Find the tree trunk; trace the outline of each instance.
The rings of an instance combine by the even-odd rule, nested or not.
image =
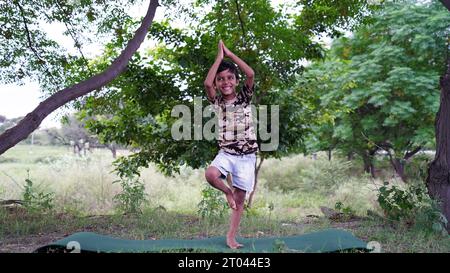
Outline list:
[[[399,158],[392,158],[391,154],[390,156],[390,162],[396,173],[401,179],[402,181],[406,183],[408,179],[407,178],[405,174],[405,167],[407,163],[408,160],[423,148],[419,146],[417,147],[411,151],[407,151],[404,156],[403,159]]]
[[[371,167],[371,163],[369,157],[367,155],[363,155],[363,156],[364,172],[369,173],[370,173]]]
[[[104,86],[110,82],[124,71],[129,61],[144,40],[155,15],[156,9],[159,5],[157,0],[151,0],[146,15],[143,20],[135,35],[129,42],[118,58],[103,72],[75,85],[59,91],[42,102],[31,112],[24,117],[17,125],[5,131],[0,137],[0,155],[24,139],[40,125],[44,118],[58,108],[69,102],[89,93]]]
[[[373,162],[373,156],[371,152],[364,151],[362,157],[363,158],[364,170],[366,173],[370,173],[373,178],[375,178],[375,168]]]
[[[347,159],[348,161],[352,161],[354,158],[354,153],[352,152],[348,152],[347,155]]]
[[[428,170],[428,176],[426,182],[430,196],[439,201],[440,201],[442,212],[449,221],[450,219],[450,59],[448,56],[446,73],[441,77],[440,82],[441,91],[440,102],[440,106],[436,116],[435,125],[436,149],[435,159],[430,163]],[[448,223],[447,230],[450,234],[450,226]]]
[[[396,174],[400,177],[402,181],[406,183],[407,181],[407,179],[404,172],[405,165],[405,161],[399,158],[393,158],[395,159],[391,160],[391,163],[394,169]]]
[[[112,144],[108,145],[107,146],[112,153],[113,159],[116,159],[117,155],[117,151],[116,146],[113,142]]]
[[[255,181],[254,188],[249,197],[248,203],[248,207],[251,207],[254,195],[254,194],[256,190],[258,179],[259,172],[262,164],[264,160],[263,156],[262,158],[261,156],[260,163],[256,166],[255,171]]]
[[[440,0],[440,1],[450,12],[450,0]]]

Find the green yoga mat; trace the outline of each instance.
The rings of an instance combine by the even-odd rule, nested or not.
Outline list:
[[[233,250],[227,247],[225,243],[225,237],[215,237],[203,239],[184,240],[176,239],[146,240],[132,240],[120,239],[89,232],[80,232],[67,237],[45,246],[39,248],[34,252],[70,252],[74,247],[81,252],[125,253],[166,252],[206,252],[217,253],[232,252],[259,253],[282,252],[297,252],[304,253],[331,252],[347,251],[356,250],[367,251],[367,244],[354,236],[349,232],[337,229],[330,229],[311,233],[293,236],[279,237],[247,238],[238,238],[238,241],[245,246],[237,250]]]

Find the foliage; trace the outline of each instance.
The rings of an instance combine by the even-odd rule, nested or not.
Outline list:
[[[32,181],[29,176],[29,170],[28,172],[28,177],[25,181],[24,189],[22,195],[24,205],[26,209],[32,212],[40,212],[53,209],[54,205],[53,206],[54,200],[54,193],[49,192],[47,193],[39,189]]]
[[[426,231],[432,233],[436,233],[441,234],[444,236],[449,236],[446,228],[448,224],[448,220],[445,216],[441,211],[440,207],[437,201],[433,200],[430,200],[428,205],[424,206],[419,209],[415,218],[415,228],[421,230]]]
[[[119,183],[123,191],[115,195],[113,199],[117,202],[117,207],[121,212],[126,213],[140,213],[142,204],[146,202],[146,198],[145,187],[144,183],[133,177],[122,177],[121,180],[117,180],[112,183]]]
[[[339,201],[335,203],[335,207],[334,207],[338,212],[343,213],[344,218],[350,219],[352,217],[356,214],[355,210],[353,210],[350,206],[346,206],[340,201]]]
[[[272,249],[273,252],[278,253],[284,253],[288,252],[289,248],[288,247],[284,241],[279,239],[276,239],[273,244]]]
[[[310,92],[314,89],[320,99],[316,105],[319,118],[313,126],[314,133],[308,138],[309,147],[314,150],[336,148],[346,153],[355,152],[367,162],[371,161],[377,149],[387,151],[392,160],[403,164],[422,147],[433,145],[433,123],[439,104],[439,91],[438,86],[439,76],[445,66],[446,40],[450,18],[447,10],[439,3],[414,3],[410,1],[388,3],[374,15],[369,24],[363,25],[350,37],[343,37],[335,41],[325,61],[314,63],[299,81],[298,92]]]
[[[412,187],[408,189],[402,189],[396,186],[388,187],[389,183],[385,182],[383,186],[379,188],[378,201],[379,204],[384,211],[387,217],[394,220],[400,220],[400,218],[408,217],[412,215],[413,210],[417,208],[421,202],[423,202],[426,197],[425,193],[422,188],[416,187],[418,188]]]
[[[428,196],[427,191],[424,185],[416,184],[411,184],[404,189],[394,186],[389,187],[388,183],[386,181],[383,186],[379,188],[378,197],[378,202],[388,218],[389,219],[397,221],[402,220],[414,225],[419,228],[429,231],[441,233],[446,232],[445,228],[448,223],[444,215],[440,212],[438,203]]]
[[[213,220],[216,219],[221,218],[225,215],[228,210],[228,204],[224,198],[223,193],[215,189],[208,185],[206,185],[201,192],[202,200],[197,204],[198,209],[198,213],[201,218]]]
[[[305,59],[311,60],[324,57],[321,44],[314,41],[314,33],[300,30],[299,22],[295,23],[295,15],[273,7],[268,0],[242,1],[198,1],[184,6],[173,1],[163,1],[163,5],[173,11],[165,21],[153,23],[149,34],[158,44],[150,50],[134,56],[127,71],[101,92],[88,97],[81,108],[85,116],[91,120],[87,122],[87,127],[104,141],[112,141],[135,148],[136,154],[118,161],[118,169],[122,164],[135,166],[134,172],[139,172],[139,166],[146,166],[150,162],[156,163],[162,172],[169,174],[179,171],[179,166],[186,164],[191,167],[198,168],[210,162],[217,150],[215,141],[203,140],[186,140],[176,141],[171,136],[171,128],[176,119],[170,115],[170,110],[176,105],[182,104],[188,106],[192,114],[194,108],[192,98],[197,97],[205,98],[203,84],[204,78],[215,57],[218,39],[222,39],[229,48],[248,63],[256,72],[255,105],[280,105],[280,138],[278,150],[273,152],[261,153],[261,157],[280,157],[287,154],[304,151],[304,136],[313,117],[307,104],[308,99],[301,94],[294,95],[289,89],[295,81],[296,76],[302,72]],[[107,45],[108,49],[102,57],[92,61],[94,71],[103,67],[123,44],[116,40]],[[187,28],[181,29],[173,27],[171,21],[182,18]],[[124,33],[129,33],[134,24],[131,20],[123,26]],[[77,82],[78,78],[75,67],[73,73],[73,82]],[[209,120],[203,117],[203,123]]]
[[[353,29],[358,26],[357,22],[367,22],[371,19],[367,15],[372,10],[379,9],[385,1],[383,0],[378,1],[356,0],[331,1],[323,0],[301,0],[296,3],[297,6],[302,8],[300,15],[296,17],[296,21],[301,29],[309,31],[315,34],[321,34],[326,33],[332,37],[337,37],[342,35],[342,29]]]
[[[37,81],[45,92],[52,93],[66,86],[69,67],[76,66],[86,75],[92,75],[86,57],[86,50],[98,37],[121,36],[121,30],[123,23],[130,17],[125,11],[134,4],[141,2],[141,0],[103,0],[63,1],[57,0],[31,1],[15,0],[13,1],[3,1],[0,5],[0,23],[2,27],[0,31],[0,52],[3,57],[0,62],[0,82],[23,84],[26,80]],[[65,27],[63,34],[74,43],[67,48],[53,39],[46,30],[48,24],[59,24]]]
[[[408,176],[413,180],[415,180],[426,181],[426,180],[428,173],[428,166],[431,162],[432,161],[434,156],[432,155],[423,154],[419,154],[415,156],[414,156],[410,162],[409,162],[408,166],[405,171]]]

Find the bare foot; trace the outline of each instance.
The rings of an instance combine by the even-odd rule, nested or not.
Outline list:
[[[233,197],[233,194],[231,193],[227,194],[226,193],[226,198],[228,203],[230,207],[230,208],[235,210],[237,209],[235,201]]]
[[[231,248],[232,249],[237,249],[243,247],[243,244],[238,243],[235,239],[232,239],[227,237],[227,246]]]

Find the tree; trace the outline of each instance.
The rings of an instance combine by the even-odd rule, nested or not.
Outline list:
[[[446,69],[440,79],[440,104],[439,109],[436,114],[435,125],[436,149],[435,157],[428,167],[428,174],[426,182],[429,193],[434,199],[440,201],[441,210],[447,219],[450,219],[450,153],[448,152],[450,145],[450,73],[450,59],[447,51]],[[447,224],[447,230],[450,234],[450,225]],[[446,7],[450,10],[450,5],[447,3]]]
[[[87,117],[96,117],[87,125],[91,130],[108,141],[114,141],[137,148],[138,152],[127,158],[120,158],[117,162],[118,172],[138,175],[140,167],[146,167],[151,161],[167,174],[176,173],[183,164],[197,169],[209,163],[217,151],[216,142],[212,140],[174,140],[171,135],[171,128],[177,118],[171,117],[171,109],[178,104],[184,104],[194,112],[194,97],[205,97],[203,86],[204,78],[216,55],[217,41],[221,38],[232,51],[243,58],[256,72],[257,85],[254,104],[258,106],[263,105],[279,105],[280,113],[280,141],[277,151],[259,153],[259,165],[266,157],[280,157],[289,153],[296,153],[304,151],[303,137],[308,129],[309,118],[305,100],[297,99],[289,88],[303,69],[302,60],[322,58],[322,46],[313,40],[315,33],[300,28],[299,21],[293,20],[296,15],[287,14],[271,6],[269,1],[264,0],[252,1],[198,1],[192,6],[181,10],[172,14],[185,15],[186,29],[171,28],[169,21],[154,25],[150,33],[161,43],[155,49],[142,56],[137,54],[130,64],[130,69],[114,82],[110,90],[101,96],[90,96],[82,108]],[[211,11],[204,12],[206,5],[211,5]],[[113,48],[119,47],[120,43],[108,45]],[[113,119],[105,118],[105,115],[113,115]],[[203,124],[210,120],[204,116]],[[321,14],[314,18],[319,22]],[[97,64],[101,66],[101,60],[97,60]],[[107,59],[108,55],[101,57]]]
[[[84,149],[83,147],[80,147],[80,144],[88,145],[89,149],[92,148],[105,148],[111,151],[113,158],[115,159],[117,155],[117,149],[127,148],[113,143],[104,142],[99,139],[97,135],[91,134],[86,128],[86,120],[82,119],[80,113],[75,113],[65,118],[60,130],[61,138],[71,141],[77,145],[79,150]],[[79,143],[81,139],[82,143]]]
[[[143,20],[141,25],[136,32],[134,36],[129,42],[120,55],[112,63],[107,69],[100,73],[70,87],[60,90],[42,102],[31,112],[14,127],[7,130],[0,136],[0,155],[25,138],[40,125],[43,119],[55,110],[65,104],[102,87],[107,84],[125,70],[128,62],[139,47],[144,39],[151,24],[159,1],[152,0],[149,5],[147,13]],[[25,33],[24,37],[17,37],[17,41],[26,40],[27,50],[31,50],[38,62],[49,75],[53,74],[45,67],[45,61],[33,44],[32,33],[28,27],[28,23],[35,13],[27,14],[20,0],[16,0],[1,6],[3,12],[7,14],[7,18],[11,16],[12,8],[14,6],[18,7],[20,16],[25,29]],[[11,39],[12,32],[2,31],[2,37]],[[31,63],[29,67],[30,70],[40,70]],[[40,39],[41,42],[40,47],[47,44],[45,39]],[[59,2],[48,1],[44,4],[53,4],[57,5]],[[34,32],[38,37],[41,32]],[[41,9],[49,8],[44,5]],[[17,60],[12,60],[11,63],[17,62]],[[1,73],[8,75],[13,73]],[[17,20],[17,25],[21,20]],[[3,62],[1,66],[5,66]]]
[[[434,2],[430,4],[420,4],[407,2],[388,5],[373,17],[371,23],[358,29],[351,38],[341,38],[334,43],[328,60],[311,67],[307,75],[312,81],[311,85],[317,85],[320,93],[324,116],[332,117],[319,134],[318,138],[330,138],[329,123],[334,126],[330,143],[336,143],[344,152],[355,151],[363,158],[366,172],[374,173],[372,159],[378,150],[384,150],[388,154],[391,164],[398,175],[405,181],[404,167],[406,162],[423,147],[432,145],[432,128],[430,124],[438,106],[437,91],[438,80],[445,54],[446,43],[445,36],[450,20],[447,12]]]
[[[434,160],[429,164],[428,171],[428,176],[426,181],[430,196],[437,200],[441,203],[441,209],[446,218],[450,220],[450,153],[447,151],[450,146],[450,77],[450,57],[447,60],[447,70],[440,80],[441,91],[440,106],[436,116],[435,124],[436,136],[436,152]],[[447,224],[447,231],[450,231],[450,226]]]

